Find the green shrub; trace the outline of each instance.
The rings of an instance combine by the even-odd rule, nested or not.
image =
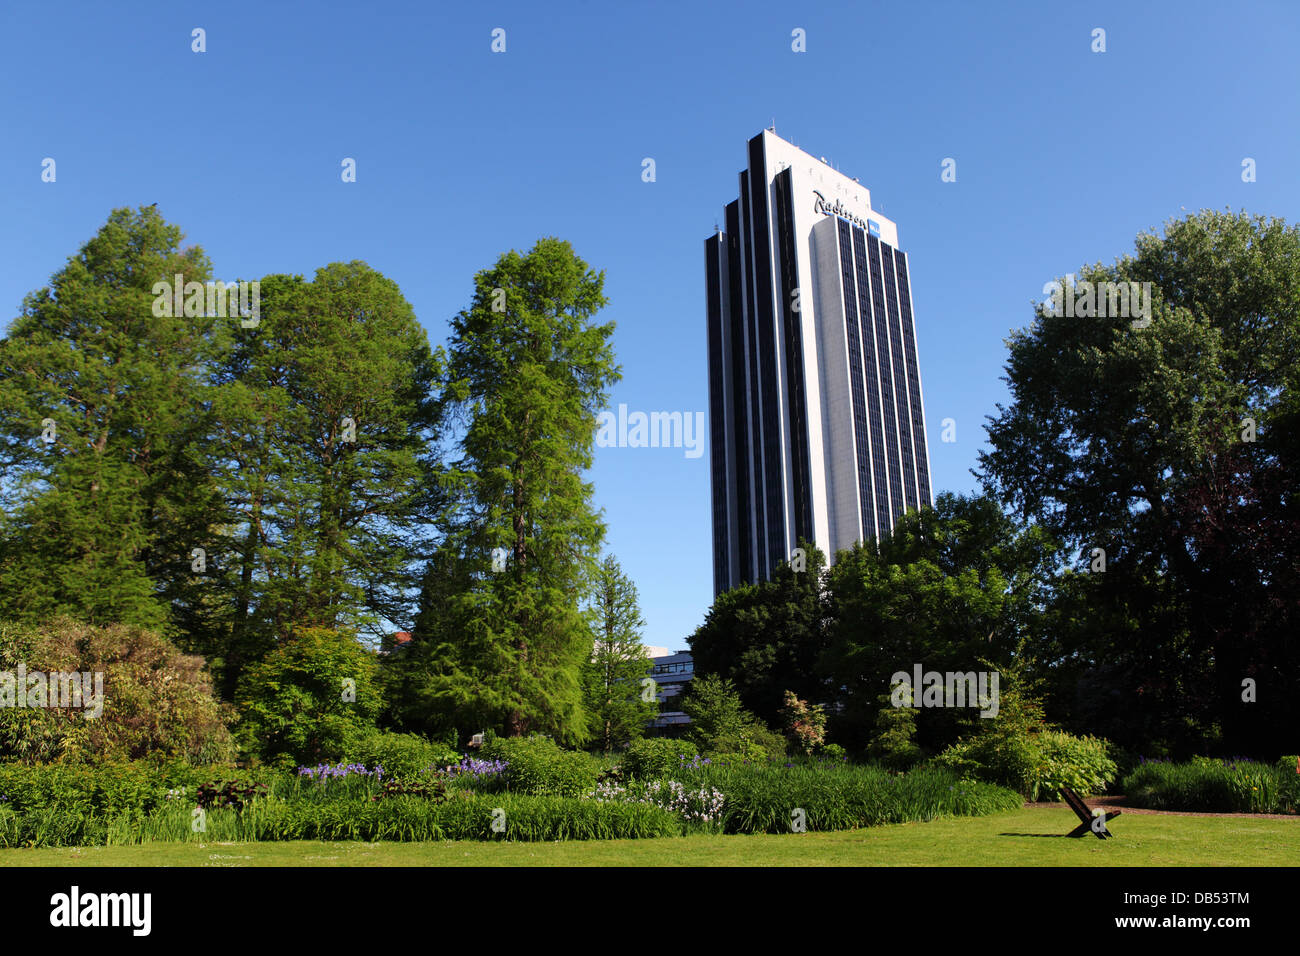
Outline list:
[[[196,789],[196,800],[199,807],[207,809],[216,808],[225,808],[241,810],[251,802],[268,794],[268,788],[262,783],[248,783],[235,780],[219,780],[198,785]]]
[[[242,787],[259,786],[267,790],[283,787],[284,777],[271,769],[242,770],[228,766],[193,766],[181,763],[162,764],[143,762],[98,765],[58,764],[29,765],[10,763],[0,764],[0,795],[5,805],[20,813],[48,810],[66,814],[111,818],[123,815],[144,815],[169,802],[180,802],[191,808],[198,804],[200,785],[211,784]]]
[[[372,797],[373,800],[389,799],[402,796],[416,797],[439,803],[451,799],[446,779],[438,774],[426,774],[421,776],[397,777],[386,780],[377,794]]]
[[[1058,795],[1061,785],[1068,786],[1081,795],[1101,793],[1117,775],[1117,766],[1109,754],[1109,745],[1106,740],[1090,736],[1078,737],[1060,731],[1046,730],[1037,735],[1036,742],[1042,762],[1036,770],[1037,793]]]
[[[894,707],[890,695],[882,695],[879,699],[883,706],[878,710],[875,725],[875,732],[868,744],[867,755],[889,769],[901,771],[909,769],[916,765],[923,756],[921,748],[915,743],[916,725],[916,711],[910,705],[910,690],[906,690],[905,706]]]
[[[1003,670],[1004,684],[996,717],[976,720],[978,732],[946,748],[933,762],[958,773],[963,777],[1011,788],[1031,800],[1055,798],[1063,784],[1084,795],[1100,792],[1119,774],[1107,740],[1088,736],[1078,738],[1051,727],[1044,718],[1043,705],[1034,693],[1034,683],[1024,676],[1023,664]]]
[[[203,658],[181,653],[171,642],[154,631],[120,625],[99,627],[59,617],[41,628],[0,624],[0,671],[13,672],[21,662],[29,672],[102,674],[103,699],[98,701],[99,717],[87,718],[96,706],[97,683],[83,689],[80,708],[0,707],[0,759],[39,763],[65,761],[119,762],[147,758],[174,758],[193,763],[225,762],[234,759],[234,745],[226,723],[233,713],[215,699]]]
[[[684,762],[692,760],[697,754],[695,746],[685,741],[666,738],[644,738],[631,744],[624,755],[620,766],[624,777],[640,779],[651,779],[663,777],[676,771]]]
[[[711,755],[732,755],[751,760],[784,759],[787,749],[785,739],[772,731],[743,706],[738,692],[730,681],[710,674],[694,679],[682,702],[682,708],[693,720],[686,737],[702,752]]]
[[[1067,785],[1082,795],[1102,792],[1117,773],[1116,765],[1108,754],[1108,742],[1092,737],[1077,737],[1058,731],[1044,730],[1037,733],[1024,735],[989,733],[955,743],[935,758],[934,764],[953,770],[963,777],[1001,785],[1017,791],[1030,800],[1056,798],[1061,785]]]
[[[822,746],[819,751],[819,757],[827,761],[842,762],[847,760],[847,751],[841,746],[834,743],[830,743]]]
[[[349,756],[357,762],[371,768],[378,766],[382,767],[386,776],[414,776],[431,769],[440,769],[460,761],[460,755],[442,743],[434,742],[418,735],[377,731],[361,738],[351,751]]]
[[[1300,776],[1295,771],[1294,758],[1285,758],[1273,765],[1245,760],[1228,761],[1194,757],[1190,762],[1176,763],[1160,761],[1145,761],[1124,777],[1122,786],[1127,801],[1138,807],[1189,812],[1300,813]]]
[[[601,768],[600,762],[585,752],[563,750],[550,738],[538,735],[525,738],[493,738],[485,740],[482,752],[485,758],[502,760],[508,763],[505,773],[506,786],[513,793],[578,797],[589,793],[594,787]]]
[[[375,733],[374,720],[383,705],[377,680],[377,665],[374,655],[349,632],[316,627],[299,628],[243,674],[236,699],[241,718],[237,733],[246,750],[284,769],[349,758],[362,741]],[[341,691],[345,681],[352,681],[355,700],[344,700]]]

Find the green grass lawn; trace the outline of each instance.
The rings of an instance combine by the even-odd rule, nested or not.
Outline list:
[[[977,818],[955,818],[842,832],[741,836],[698,836],[670,839],[544,843],[496,843],[474,842],[411,843],[303,842],[234,844],[198,843],[114,847],[0,850],[0,866],[685,866],[893,866],[961,865],[1064,866],[1300,866],[1300,820],[1125,815],[1112,825],[1113,840],[1064,838],[1077,821],[1069,809],[1027,808],[1018,811]]]

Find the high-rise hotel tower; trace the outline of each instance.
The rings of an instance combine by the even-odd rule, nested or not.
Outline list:
[[[813,542],[833,560],[838,551],[890,529],[903,512],[933,502],[907,257],[898,247],[896,224],[871,210],[869,190],[767,129],[748,142],[748,168],[739,175],[739,198],[725,207],[725,227],[705,241],[706,263],[715,593],[766,578],[777,565],[790,559],[801,538]]]

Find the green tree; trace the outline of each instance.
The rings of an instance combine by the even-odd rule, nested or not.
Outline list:
[[[245,670],[236,702],[242,719],[236,731],[244,748],[282,766],[340,759],[349,756],[350,749],[375,730],[375,721],[384,706],[376,678],[377,665],[374,653],[363,646],[351,632],[314,627],[297,629],[263,659]]]
[[[388,707],[384,722],[398,729],[441,739],[451,735],[461,741],[463,729],[468,735],[488,727],[492,715],[484,709],[450,707],[446,697],[434,697],[434,690],[443,686],[441,681],[432,680],[431,675],[444,673],[446,658],[436,659],[436,654],[446,641],[453,641],[461,631],[462,616],[472,613],[472,604],[464,599],[482,586],[479,574],[459,556],[449,542],[435,551],[426,564],[421,579],[411,639],[405,646],[393,649],[381,657],[380,677]]]
[[[729,679],[737,688],[745,706],[770,724],[778,723],[786,689],[805,699],[822,700],[828,695],[815,669],[826,646],[826,610],[822,588],[826,562],[824,553],[808,542],[800,542],[806,557],[806,567],[797,571],[789,562],[782,564],[768,581],[734,588],[719,595],[700,628],[688,639],[697,674],[713,674]]]
[[[867,746],[867,754],[890,769],[897,771],[907,771],[922,758],[921,748],[915,743],[916,725],[916,712],[912,707],[912,694],[909,688],[901,691],[900,707],[893,706],[892,694],[883,694],[877,699],[880,705],[875,722],[875,731]]]
[[[1081,566],[1100,570],[1095,549],[1105,550],[1105,573],[1082,574],[1069,583],[1061,620],[1059,658],[1073,667],[1089,698],[1078,706],[1096,712],[1095,700],[1119,703],[1109,733],[1134,745],[1160,738],[1186,750],[1203,748],[1222,729],[1222,746],[1231,753],[1281,751],[1300,714],[1300,648],[1293,639],[1300,611],[1300,519],[1296,503],[1300,298],[1300,230],[1277,219],[1207,211],[1168,223],[1163,235],[1139,235],[1135,255],[1081,270],[1083,281],[1151,283],[1152,322],[1135,328],[1130,317],[1069,317],[1039,305],[1032,325],[1009,338],[1008,382],[1013,400],[988,425],[990,449],[980,455],[982,477],[1002,501],[1079,549]],[[1243,679],[1257,680],[1258,701],[1243,702]]]
[[[419,693],[428,707],[456,726],[488,726],[515,736],[541,730],[571,743],[587,737],[587,719],[582,706],[581,669],[592,652],[592,634],[580,600],[594,580],[604,527],[582,474],[591,465],[596,416],[608,404],[607,389],[620,377],[609,341],[614,324],[593,324],[593,317],[605,303],[602,275],[576,256],[568,243],[548,237],[524,255],[513,250],[476,275],[473,303],[454,318],[444,406],[449,416],[465,425],[458,459],[441,473],[439,486],[452,498],[441,521],[452,579],[472,582],[470,588],[448,596],[447,607],[425,620],[436,627],[417,636],[425,647],[411,658],[422,670]]]
[[[685,737],[703,752],[715,754],[740,754],[749,759],[763,759],[784,756],[785,748],[784,741],[753,714],[745,709],[737,690],[729,680],[712,675],[694,677],[683,697],[682,708],[691,721]]]
[[[234,687],[244,664],[255,660],[293,626],[357,629],[376,641],[394,625],[409,627],[417,563],[428,551],[424,527],[435,516],[431,486],[439,433],[438,411],[433,390],[442,362],[396,284],[362,262],[326,265],[310,283],[297,276],[269,276],[261,281],[261,317],[257,327],[227,329],[209,396],[215,422],[210,464],[220,483],[226,509],[219,547],[224,559],[213,572],[229,612],[229,623],[220,645],[206,649],[222,667],[226,688]]]
[[[837,691],[838,712],[832,722],[832,737],[855,747],[865,746],[873,733],[878,696],[889,691],[891,675],[921,665],[925,670],[967,672],[978,669],[979,658],[1009,661],[1022,641],[1032,649],[1041,634],[1040,618],[1054,595],[1052,587],[1059,561],[1058,548],[1040,527],[1018,527],[989,496],[973,497],[939,494],[933,507],[906,514],[881,541],[842,552],[827,577],[829,644],[820,665]],[[957,737],[960,716],[948,708],[925,709],[918,717],[918,734],[927,746],[935,749]]]
[[[591,738],[608,753],[640,738],[659,709],[654,697],[647,701],[642,699],[642,681],[649,673],[650,659],[640,640],[644,622],[639,611],[636,588],[613,555],[607,555],[598,568],[592,610],[595,619],[593,656],[583,665],[582,684]]]
[[[203,283],[210,273],[207,257],[196,247],[180,250],[181,232],[151,208],[114,210],[105,225],[41,290],[30,294],[0,347],[0,500],[6,513],[0,547],[0,612],[12,618],[41,621],[63,613],[94,623],[124,623],[153,629],[169,625],[170,603],[191,589],[190,551],[204,541],[219,507],[214,485],[204,470],[200,453],[205,423],[198,392],[214,320],[206,315],[157,314],[155,283],[182,275],[185,282]]]

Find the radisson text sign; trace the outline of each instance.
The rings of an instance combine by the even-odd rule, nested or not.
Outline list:
[[[830,204],[818,190],[813,190],[815,196],[814,211],[823,214],[836,216],[847,220],[863,229],[868,229],[868,223],[848,210],[838,199]]]

